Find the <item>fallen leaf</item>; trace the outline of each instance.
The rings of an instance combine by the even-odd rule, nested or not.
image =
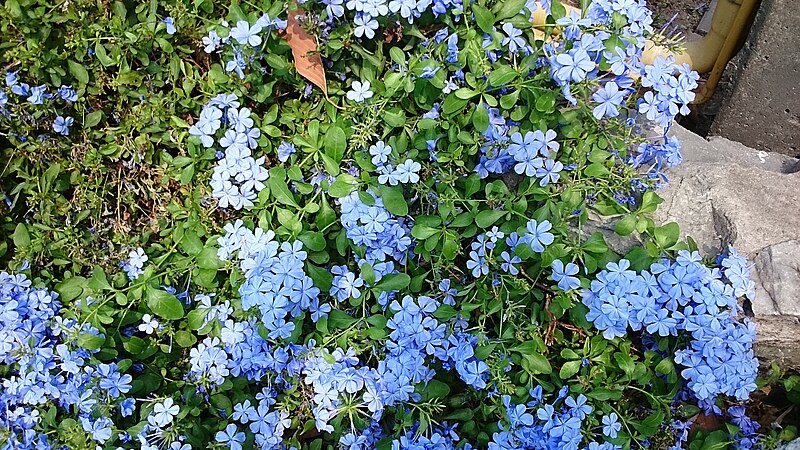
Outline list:
[[[296,17],[304,15],[304,10],[298,9],[294,11],[289,11],[286,30],[285,37],[292,50],[296,69],[299,74],[321,89],[327,98],[327,83],[321,57],[317,51],[317,43],[314,37],[305,32]]]

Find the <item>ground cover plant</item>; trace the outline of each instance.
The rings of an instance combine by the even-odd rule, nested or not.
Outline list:
[[[752,347],[756,332],[740,305],[754,296],[747,261],[732,248],[721,255],[701,255],[673,224],[655,224],[649,217],[661,201],[656,190],[668,181],[668,168],[681,162],[680,143],[667,133],[674,116],[687,112],[699,75],[665,57],[646,64],[639,60],[647,38],[659,40],[644,2],[612,0],[585,1],[579,13],[551,1],[339,0],[224,4],[205,0],[184,3],[70,2],[53,7],[31,1],[7,0],[2,11],[4,86],[0,96],[3,154],[0,256],[8,269],[0,273],[0,448],[130,448],[183,450],[193,448],[502,449],[753,448],[773,442],[746,413],[745,404],[759,385]],[[616,232],[640,243],[623,255],[610,250],[602,233],[588,231],[598,218],[615,221]],[[545,27],[531,27],[533,14],[546,16]],[[717,426],[695,426],[710,416]]]

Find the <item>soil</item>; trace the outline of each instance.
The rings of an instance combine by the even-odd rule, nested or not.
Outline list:
[[[693,33],[696,33],[696,28],[703,16],[710,6],[712,0],[648,0],[647,5],[653,12],[654,28],[658,30],[666,26],[665,34],[677,35],[679,32],[684,38],[689,39]]]

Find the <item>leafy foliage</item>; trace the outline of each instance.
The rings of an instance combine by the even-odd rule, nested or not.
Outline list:
[[[652,34],[650,12],[639,2],[597,0],[574,12],[558,2],[413,0],[287,3],[148,2],[68,2],[54,9],[34,0],[8,0],[0,11],[1,61],[9,72],[0,102],[3,153],[0,258],[14,275],[0,273],[1,438],[11,449],[63,444],[70,448],[418,448],[614,448],[682,446],[698,413],[727,415],[732,424],[697,434],[689,448],[750,447],[756,427],[725,393],[744,401],[754,388],[755,367],[738,378],[699,379],[693,354],[721,348],[713,335],[699,336],[676,314],[719,315],[741,331],[736,300],[748,294],[746,265],[733,254],[719,261],[701,260],[691,242],[681,242],[676,224],[657,225],[649,217],[661,202],[655,190],[666,180],[663,170],[680,162],[680,144],[664,130],[692,99],[698,75],[668,59],[641,62],[644,38]],[[644,292],[625,282],[652,276],[659,264],[683,267],[688,257],[697,280],[655,280],[652,310],[637,321],[607,307]],[[622,256],[609,249],[602,234],[585,231],[596,216],[615,220],[618,235],[637,235],[643,244]],[[295,69],[298,32],[305,47],[314,39],[325,76]],[[707,287],[724,284],[713,306],[699,313]],[[534,30],[529,20],[536,9],[545,9],[546,27]],[[619,272],[615,292],[596,288]],[[748,363],[749,348],[743,344],[737,357]]]

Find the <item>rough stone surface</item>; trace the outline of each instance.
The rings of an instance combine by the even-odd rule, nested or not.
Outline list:
[[[756,284],[756,299],[751,306],[759,330],[755,348],[757,356],[766,362],[774,361],[787,368],[800,368],[800,188],[800,160],[779,154],[760,152],[723,138],[713,138],[708,141],[676,125],[672,131],[680,138],[683,145],[684,163],[670,172],[670,185],[659,194],[666,199],[655,216],[657,221],[676,221],[684,235],[692,236],[705,255],[714,255],[732,245],[753,262],[753,278]]]
[[[713,138],[709,141],[675,125],[671,132],[680,138],[683,148],[684,163],[669,171],[670,184],[658,194],[665,198],[654,217],[657,223],[678,222],[683,237],[692,237],[704,255],[717,255],[732,245],[753,263],[752,273],[756,288],[756,300],[749,305],[759,329],[755,350],[764,363],[774,361],[786,368],[800,369],[800,188],[800,161],[785,155],[754,150],[723,138]],[[614,234],[614,222],[591,220],[583,230],[585,236],[600,230],[611,249],[622,255],[638,243],[633,236],[622,238]]]
[[[800,439],[795,439],[795,440],[777,447],[776,450],[800,450]]]
[[[758,301],[753,303],[752,309],[754,314],[759,317],[786,315],[800,317],[800,240],[789,240],[765,248],[758,252],[754,260],[754,271],[756,275],[757,295]]]
[[[711,133],[743,143],[752,148],[800,157],[800,66],[800,54],[795,43],[800,42],[800,2],[793,0],[764,0],[757,15],[745,46],[731,64],[728,73],[733,85],[729,95],[724,99],[718,115],[711,128]]]
[[[669,172],[670,184],[659,194],[666,199],[655,216],[657,222],[678,222],[684,235],[691,236],[705,254],[716,254],[733,244],[739,251],[752,257],[765,247],[792,239],[800,239],[800,175],[796,159],[777,154],[762,155],[760,160],[758,152],[720,138],[710,142],[675,125],[673,132],[682,140],[685,163]]]

